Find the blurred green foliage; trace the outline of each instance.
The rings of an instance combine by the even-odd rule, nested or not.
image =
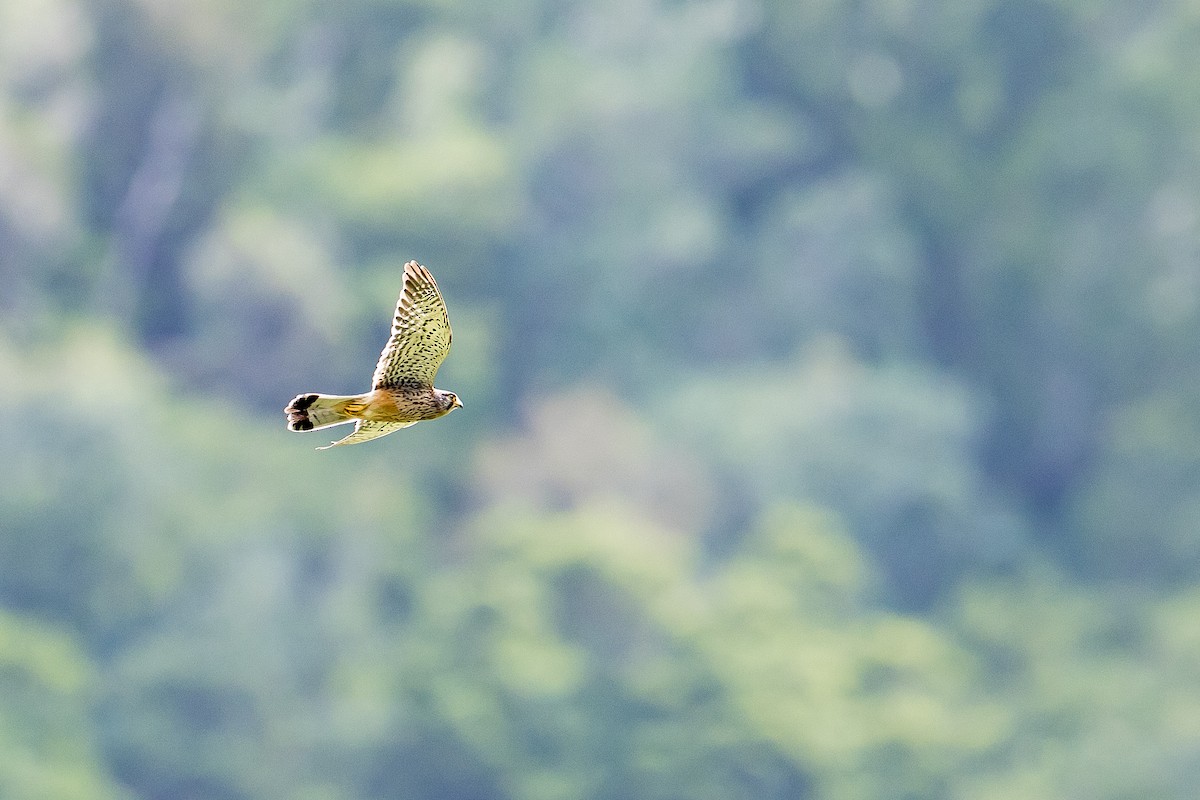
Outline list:
[[[0,501],[0,796],[22,800],[588,800],[1193,798],[1200,789],[1200,403],[1200,92],[1196,4],[1013,0],[462,2],[457,1],[0,0]],[[288,435],[278,410],[296,392],[362,390],[382,342],[402,263],[413,257],[431,266],[448,298],[457,337],[438,384],[461,393],[466,409],[377,444],[315,455],[320,438]]]

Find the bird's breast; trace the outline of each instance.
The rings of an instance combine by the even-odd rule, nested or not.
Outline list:
[[[366,406],[361,413],[362,418],[370,421],[387,422],[409,422],[433,419],[446,413],[439,406],[431,389],[376,389],[366,396]]]

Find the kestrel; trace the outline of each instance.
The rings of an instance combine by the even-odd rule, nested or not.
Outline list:
[[[364,442],[423,421],[443,416],[462,404],[455,393],[433,387],[434,378],[450,347],[452,335],[446,307],[435,280],[427,269],[413,260],[405,264],[403,286],[397,304],[390,337],[381,354],[373,376],[371,391],[360,395],[340,396],[311,393],[298,395],[284,410],[290,431],[304,432],[355,421],[354,433],[321,449]]]

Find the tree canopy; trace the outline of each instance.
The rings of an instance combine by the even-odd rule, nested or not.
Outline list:
[[[1178,0],[1143,5],[1075,0],[716,0],[259,2],[128,0],[0,0],[0,456],[0,795],[17,800],[543,800],[1193,798],[1200,787],[1200,480],[1200,90],[1195,55],[1200,6]],[[377,443],[314,454],[322,439],[288,434],[278,410],[297,392],[365,390],[407,259],[429,265],[447,297],[456,339],[437,383],[462,395],[465,410]]]

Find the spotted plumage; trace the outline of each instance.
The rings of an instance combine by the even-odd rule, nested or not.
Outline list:
[[[403,286],[396,308],[390,337],[381,354],[373,376],[371,391],[361,395],[341,396],[307,393],[299,395],[284,409],[290,431],[310,431],[354,421],[355,429],[353,433],[321,449],[358,443],[379,437],[422,421],[440,417],[463,405],[456,394],[433,388],[433,380],[450,347],[452,335],[446,307],[435,280],[428,270],[413,260],[405,264]]]

